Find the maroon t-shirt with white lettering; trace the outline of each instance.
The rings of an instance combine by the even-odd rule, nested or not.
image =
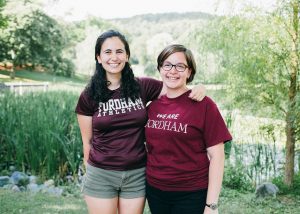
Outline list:
[[[205,97],[200,103],[192,100],[188,97],[189,91],[176,98],[170,98],[163,96],[157,100],[153,101],[148,107],[148,119],[145,130],[148,154],[147,157],[147,165],[146,169],[147,181],[150,185],[164,191],[193,191],[208,188],[208,183],[209,161],[207,154],[207,148],[223,142],[230,141],[232,138],[216,105],[209,97]]]
[[[93,166],[104,169],[121,171],[140,168],[145,166],[146,162],[146,155],[144,143],[145,142],[144,127],[147,120],[146,103],[157,98],[161,91],[162,87],[162,82],[149,78],[137,78],[138,82],[140,85],[140,98],[135,100],[130,99],[126,103],[124,98],[121,98],[121,94],[119,89],[113,91],[113,94],[111,99],[104,103],[97,103],[89,98],[85,91],[82,92],[78,101],[75,112],[82,115],[92,116],[92,134],[91,149],[89,155],[88,163]]]

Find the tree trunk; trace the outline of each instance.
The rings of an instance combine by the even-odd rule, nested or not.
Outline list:
[[[11,79],[15,79],[15,70],[14,65],[13,65],[10,71],[10,77]]]
[[[289,186],[293,185],[294,169],[295,150],[296,134],[295,122],[296,106],[296,97],[298,92],[297,88],[297,78],[299,67],[298,43],[299,37],[299,21],[298,17],[299,9],[300,5],[298,0],[293,0],[295,1],[291,1],[292,11],[293,11],[291,19],[292,21],[292,27],[290,32],[291,38],[291,44],[292,50],[291,48],[290,69],[290,76],[289,99],[289,105],[288,110],[286,116],[286,134],[287,138],[286,145],[286,153],[285,174],[285,184]]]
[[[286,157],[285,164],[285,184],[289,186],[291,186],[293,183],[294,172],[294,168],[295,148],[295,130],[293,127],[293,120],[292,116],[293,114],[289,111],[286,116],[286,135],[287,139],[286,144],[286,149],[285,153]]]

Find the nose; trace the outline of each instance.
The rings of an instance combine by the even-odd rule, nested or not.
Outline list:
[[[172,65],[171,70],[169,72],[175,73],[179,72],[176,70],[176,65]]]
[[[117,60],[117,53],[114,53],[114,51],[111,55],[111,59],[113,60]]]

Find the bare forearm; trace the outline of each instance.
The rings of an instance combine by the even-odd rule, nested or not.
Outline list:
[[[90,142],[83,142],[83,148],[84,162],[85,167],[86,165],[89,157],[90,147]]]
[[[92,138],[92,118],[91,116],[77,115],[79,125],[81,133],[82,140],[83,146],[84,164],[86,166],[88,158],[89,158],[90,147],[90,143]]]
[[[209,183],[208,187],[207,200],[206,199],[207,204],[213,203],[217,203],[219,198],[220,191],[221,191],[223,175],[224,171],[224,162],[225,160],[224,153],[222,153],[215,157],[214,157],[210,160],[209,175]]]

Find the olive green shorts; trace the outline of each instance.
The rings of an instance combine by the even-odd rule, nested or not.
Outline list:
[[[106,170],[92,166],[87,163],[86,172],[83,181],[82,191],[84,195],[87,195],[92,197],[101,198],[110,198],[119,197],[129,199],[143,197],[145,197],[145,167],[137,169],[125,171]]]

